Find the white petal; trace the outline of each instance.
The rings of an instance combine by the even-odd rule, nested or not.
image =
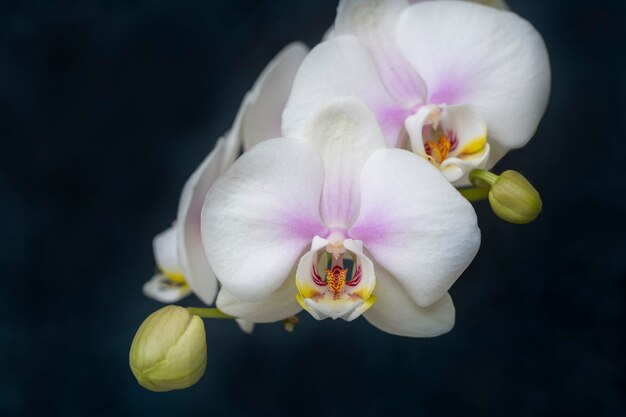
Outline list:
[[[457,148],[449,153],[451,157],[473,154],[483,149],[487,140],[487,126],[479,111],[471,105],[457,105],[455,106],[448,106],[444,108],[442,115],[442,125],[445,131],[451,131],[455,134],[458,141]]]
[[[405,117],[408,113],[389,95],[378,73],[377,67],[367,49],[356,37],[343,35],[336,37],[315,47],[304,60],[297,74],[282,120],[283,134],[288,137],[301,138],[306,125],[310,122],[311,117],[318,113],[321,108],[334,98],[343,97],[354,97],[363,100],[375,114],[390,146],[395,146],[398,141]]]
[[[342,0],[339,5],[335,25],[335,35],[347,34],[357,36],[362,43],[366,45],[376,62],[379,73],[389,93],[406,108],[412,107],[424,101],[426,89],[423,82],[412,66],[399,50],[396,40],[396,28],[400,15],[408,6],[407,0]]]
[[[236,319],[235,321],[243,332],[247,334],[251,334],[253,332],[255,325],[255,323],[242,319]]]
[[[505,10],[509,10],[510,8],[504,0],[468,0],[470,1],[487,6],[493,7],[497,9]]]
[[[481,240],[474,209],[442,175],[439,171],[424,159],[410,152],[394,149],[377,151],[367,163],[363,171],[361,192],[362,200],[359,218],[349,232],[351,238],[363,241],[365,248],[380,265],[396,277],[417,304],[427,306],[440,299],[469,264],[477,252]]]
[[[465,0],[472,2],[492,7],[503,10],[508,10],[510,9],[504,0]],[[429,0],[409,0],[409,4],[414,4],[425,1],[431,1]]]
[[[287,101],[297,71],[309,49],[302,43],[294,42],[285,47],[266,67],[261,74],[247,97],[248,105],[242,127],[244,151],[248,149],[263,140],[281,137],[281,117]]]
[[[483,151],[471,156],[467,156],[463,158],[451,157],[447,158],[441,165],[440,168],[445,177],[456,187],[466,186],[470,184],[468,178],[468,173],[475,169],[482,169],[486,167],[488,159],[490,155],[490,144],[485,144]]]
[[[417,337],[434,337],[448,332],[453,328],[455,321],[455,309],[450,295],[446,292],[443,297],[428,307],[420,307],[411,299],[401,285],[386,271],[378,267],[376,271],[377,283],[374,293],[376,297],[376,303],[364,315],[367,321],[384,332],[400,336]]]
[[[223,288],[219,292],[216,304],[221,311],[232,316],[256,323],[269,323],[279,321],[294,315],[302,310],[296,300],[297,289],[295,283],[295,273],[292,272],[281,287],[267,297],[257,301],[244,301],[232,295],[227,289]]]
[[[339,98],[331,101],[321,108],[318,114],[311,118],[310,122],[303,132],[301,138],[307,141],[322,157],[324,164],[325,179],[321,205],[322,218],[327,226],[346,228],[350,226],[357,215],[360,198],[359,184],[361,171],[365,163],[373,152],[386,147],[384,138],[373,114],[362,101],[352,98]]]
[[[428,90],[428,102],[434,104],[470,104],[477,107],[487,123],[490,137],[510,149],[523,146],[533,134],[546,108],[550,87],[550,70],[548,57],[544,42],[532,25],[515,14],[466,2],[441,1],[419,3],[406,10],[399,21],[397,36],[400,48],[426,83]]]
[[[222,153],[218,159],[221,159],[221,164],[219,167],[219,172],[221,173],[230,168],[240,153],[241,151],[243,137],[242,127],[244,118],[250,104],[250,93],[247,93],[242,101],[236,115],[235,119],[231,128],[216,144],[216,148],[218,147],[220,141],[224,141]]]
[[[406,118],[404,124],[407,132],[409,136],[412,150],[419,155],[426,156],[426,152],[424,148],[423,127],[427,124],[427,120],[432,113],[438,109],[438,106],[434,105],[426,105],[419,108],[417,112]]]
[[[329,40],[335,36],[335,30],[334,25],[331,25],[326,31],[323,36],[322,38],[322,42]]]
[[[155,274],[152,278],[143,285],[142,290],[145,296],[147,297],[166,304],[174,303],[186,297],[191,294],[191,289],[186,285],[173,282],[163,274]]]
[[[250,301],[265,298],[278,289],[314,236],[326,233],[319,217],[319,205],[324,176],[323,162],[318,154],[304,141],[280,138],[262,142],[241,156],[235,164],[215,182],[207,196],[202,213],[202,238],[209,263],[220,281],[232,294],[241,299]]]
[[[206,194],[220,174],[223,167],[223,162],[230,143],[236,142],[237,138],[233,135],[229,135],[228,142],[221,138],[212,151],[186,182],[180,198],[177,217],[178,231],[178,255],[183,272],[187,282],[197,296],[208,305],[213,304],[218,288],[218,282],[206,259],[201,236],[201,214]]]
[[[156,236],[153,240],[153,250],[156,263],[159,269],[168,275],[179,276],[182,281],[183,272],[179,260],[177,251],[178,245],[176,223],[174,225]]]

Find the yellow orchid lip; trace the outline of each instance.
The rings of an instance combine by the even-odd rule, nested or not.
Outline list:
[[[462,157],[468,155],[472,155],[480,152],[484,150],[487,143],[487,131],[485,130],[484,134],[469,140],[466,143],[459,151],[458,157]]]
[[[186,279],[182,273],[183,272],[168,270],[159,268],[161,273],[173,282],[182,285],[187,285]]]

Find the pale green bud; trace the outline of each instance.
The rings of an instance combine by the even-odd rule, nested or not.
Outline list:
[[[532,222],[538,216],[542,209],[542,202],[539,194],[535,188],[526,180],[526,178],[516,171],[509,170],[502,173],[494,182],[489,193],[489,201],[495,214],[501,218],[511,223],[520,224],[524,224]]]
[[[207,356],[206,338],[203,321],[200,317],[191,314],[184,308],[177,306],[166,306],[153,313],[142,323],[133,340],[129,356],[130,367],[139,384],[151,391],[160,392],[188,388],[197,382],[202,376],[206,368]]]

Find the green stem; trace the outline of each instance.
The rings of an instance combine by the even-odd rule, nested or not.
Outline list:
[[[475,187],[471,187],[473,188],[468,188],[458,189],[459,193],[464,197],[470,202],[477,202],[485,199],[488,197],[490,190],[489,188]]]
[[[477,169],[469,172],[469,179],[474,186],[484,188],[490,189],[495,183],[499,177],[499,176],[490,172],[486,170],[481,169]]]
[[[188,312],[203,318],[220,319],[232,319],[236,318],[222,312],[216,308],[207,308],[187,307]]]

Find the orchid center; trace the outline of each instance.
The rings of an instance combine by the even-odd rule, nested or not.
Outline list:
[[[334,319],[341,318],[348,321],[355,319],[372,306],[376,299],[372,294],[375,283],[375,278],[371,261],[362,252],[362,245],[360,241],[338,239],[331,234],[328,240],[317,237],[313,240],[312,250],[302,257],[296,275],[296,283],[299,292],[296,297],[300,305],[314,317],[319,320],[330,317]]]
[[[471,106],[449,106],[442,104],[440,105],[426,105],[421,107],[412,115],[405,120],[405,128],[411,141],[411,147],[414,152],[423,156],[442,171],[450,181],[458,180],[471,170],[484,167],[489,154],[489,146],[487,142],[487,129],[484,120],[478,111]]]
[[[455,151],[458,145],[458,141],[454,132],[452,131],[444,132],[440,125],[436,129],[432,124],[427,126],[424,126],[422,135],[423,135],[424,150],[427,158],[436,166],[440,166],[448,157],[451,151]]]

